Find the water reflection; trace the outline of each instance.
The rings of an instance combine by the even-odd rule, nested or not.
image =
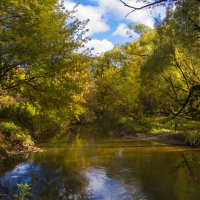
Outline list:
[[[17,192],[16,183],[29,183],[32,187],[33,199],[50,200],[60,199],[85,200],[119,200],[117,199],[136,200],[148,199],[157,200],[190,199],[194,200],[199,199],[200,193],[200,157],[199,151],[190,150],[171,147],[157,147],[147,146],[138,148],[138,144],[128,141],[117,140],[101,141],[98,143],[94,144],[94,140],[91,144],[86,142],[70,145],[57,145],[57,147],[48,147],[46,152],[34,154],[25,162],[18,165],[9,171],[2,174],[0,178],[0,192],[11,196]]]
[[[37,176],[39,171],[42,169],[38,166],[31,163],[22,163],[18,165],[11,171],[5,173],[0,179],[0,185],[1,191],[5,194],[13,194],[17,192],[17,186],[16,188],[17,183],[28,183],[31,181],[31,177],[33,176]]]
[[[88,182],[88,184],[86,187],[86,191],[89,195],[89,199],[99,199],[106,200],[111,199],[128,199],[132,200],[135,189],[133,186],[130,186],[122,184],[121,182],[114,179],[109,178],[106,173],[106,170],[103,168],[88,168],[84,173],[87,178]]]

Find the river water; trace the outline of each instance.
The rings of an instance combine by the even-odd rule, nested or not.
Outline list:
[[[138,142],[127,139],[111,137],[106,138],[96,137],[98,138],[91,137],[76,137],[75,141],[68,144],[65,138],[58,142],[52,141],[50,143],[42,145],[44,152],[30,154],[18,161],[4,164],[0,169],[0,193],[11,196],[17,192],[16,183],[27,183],[31,185],[33,196],[29,199],[48,200],[71,200],[131,200],[140,200],[144,199],[151,200],[200,200],[200,151],[197,149],[192,149],[184,147],[168,146],[153,142]],[[0,199],[10,199],[5,196]]]

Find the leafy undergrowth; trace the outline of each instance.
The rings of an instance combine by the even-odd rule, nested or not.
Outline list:
[[[120,126],[123,126],[125,132],[128,133],[132,134],[137,133],[146,133],[155,134],[159,133],[170,132],[174,131],[174,127],[166,123],[167,118],[165,117],[144,117],[139,120],[136,120],[130,117],[123,117],[118,122]]]
[[[200,147],[200,121],[196,121],[191,119],[191,118],[176,117],[175,119],[171,119],[170,117],[162,116],[153,116],[149,117],[143,117],[139,120],[136,120],[130,117],[124,117],[120,119],[118,123],[121,128],[127,134],[132,134],[130,135],[139,134],[152,134],[154,135],[162,133],[178,133],[183,134],[186,143],[191,146]]]
[[[182,132],[184,133],[186,142],[190,145],[192,146],[199,147],[200,147],[200,122],[198,121],[191,120],[187,120],[187,122],[186,120],[182,127]]]
[[[26,149],[30,149],[34,147],[34,143],[31,136],[29,131],[18,126],[12,122],[0,122],[0,154],[8,154],[12,152],[20,151]]]

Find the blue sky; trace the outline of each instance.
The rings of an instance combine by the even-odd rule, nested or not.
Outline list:
[[[87,19],[91,19],[90,20],[86,28],[90,29],[86,35],[92,39],[85,45],[88,48],[94,48],[93,53],[95,54],[99,54],[112,49],[115,45],[119,44],[123,44],[139,37],[133,33],[133,37],[131,39],[127,34],[128,26],[131,22],[136,24],[140,23],[144,24],[153,28],[154,22],[154,18],[159,16],[160,14],[163,18],[165,12],[163,7],[156,10],[150,11],[145,9],[140,11],[137,11],[129,15],[125,19],[125,15],[131,10],[128,8],[123,6],[119,0],[65,0],[65,7],[69,10],[73,9],[75,3],[81,4],[76,8],[77,12],[76,11],[75,15],[79,20],[83,21]],[[126,2],[132,5],[139,6],[142,4],[140,3],[136,3],[136,0],[126,0]]]

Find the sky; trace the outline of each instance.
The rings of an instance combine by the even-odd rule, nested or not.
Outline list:
[[[128,27],[129,23],[139,24],[143,24],[148,26],[152,28],[154,27],[154,19],[160,15],[162,19],[165,13],[164,8],[160,7],[151,11],[146,9],[140,10],[141,11],[136,11],[126,17],[124,16],[131,10],[126,7],[118,0],[65,0],[65,5],[66,9],[71,10],[73,9],[76,3],[80,3],[78,7],[76,7],[77,12],[74,14],[80,21],[84,21],[88,19],[90,20],[86,27],[89,31],[85,34],[91,39],[85,44],[85,48],[93,48],[92,54],[97,55],[112,49],[116,45],[123,44],[131,41],[138,38],[139,36],[133,33],[131,39],[129,35],[127,35]],[[125,1],[131,5],[138,6],[142,3],[136,3],[136,0],[127,0]]]

